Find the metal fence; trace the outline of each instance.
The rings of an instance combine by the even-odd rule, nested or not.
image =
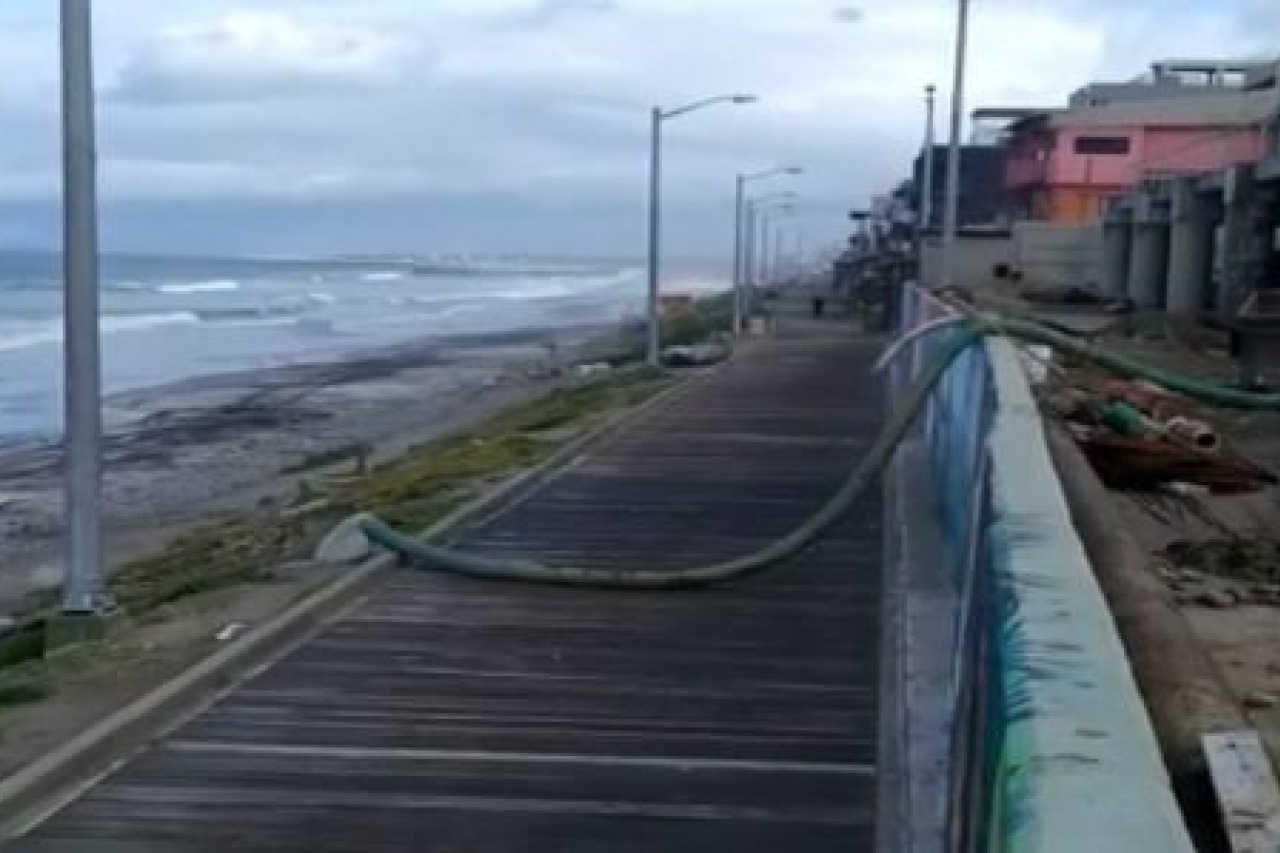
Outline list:
[[[1016,348],[1006,341],[995,339],[969,349],[950,369],[933,395],[921,428],[926,482],[937,498],[940,547],[955,600],[945,695],[949,755],[941,845],[947,850],[1121,853],[1152,850],[1190,853],[1193,849],[1171,790],[1155,737],[1113,621],[1074,528],[1048,452],[1042,423]],[[949,308],[922,289],[907,287],[898,317],[904,331],[945,314]],[[889,387],[899,389],[910,383],[946,331],[921,340],[893,366]],[[898,768],[893,775],[905,777],[928,768]]]

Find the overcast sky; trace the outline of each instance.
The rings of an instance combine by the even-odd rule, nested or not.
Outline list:
[[[181,252],[535,251],[638,255],[642,250],[648,109],[735,90],[761,95],[759,105],[712,109],[667,124],[667,240],[672,254],[713,256],[731,235],[732,175],[781,163],[802,164],[803,223],[810,244],[834,239],[846,228],[840,214],[903,176],[922,134],[922,86],[937,81],[946,105],[954,23],[954,0],[295,0],[97,0],[96,7],[104,241],[110,247]],[[1137,75],[1150,59],[1166,56],[1260,56],[1280,52],[1278,0],[974,0],[970,105],[1056,104],[1088,79]],[[57,237],[57,3],[52,0],[0,1],[0,246],[55,245]]]

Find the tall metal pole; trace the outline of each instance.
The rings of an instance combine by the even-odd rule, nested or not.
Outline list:
[[[781,270],[784,256],[784,226],[780,224],[775,226],[774,231],[773,256],[771,267],[774,278],[777,279]]]
[[[753,299],[753,295],[756,278],[756,247],[757,243],[755,231],[756,225],[756,205],[749,201],[745,203],[744,226],[744,270],[743,307],[744,317],[750,316]]]
[[[969,0],[958,0],[958,18],[954,81],[951,102],[950,148],[948,153],[946,199],[944,213],[942,286],[954,285],[956,275],[961,159],[961,140],[964,105],[964,89],[968,28]]]
[[[732,332],[735,336],[742,331],[743,311],[743,233],[743,222],[746,175],[739,175],[736,180],[734,252],[732,307]]]
[[[935,138],[935,99],[936,89],[932,84],[926,87],[926,127],[924,147],[923,169],[920,208],[920,230],[926,230],[932,226],[935,175],[934,162]]]
[[[655,106],[652,110],[651,121],[651,142],[648,237],[648,311],[646,361],[652,367],[660,367],[660,318],[659,285],[660,219],[661,155],[661,131],[662,113],[660,108]]]
[[[92,16],[90,0],[61,0],[64,216],[65,424],[66,573],[62,609],[73,614],[95,613],[102,605],[102,549],[99,511],[101,487],[101,390],[98,289],[98,256],[94,90],[92,63]]]
[[[760,286],[768,287],[770,282],[769,254],[770,250],[769,236],[770,230],[769,215],[765,212],[758,213],[759,219],[760,242],[759,259],[760,268],[759,277]]]

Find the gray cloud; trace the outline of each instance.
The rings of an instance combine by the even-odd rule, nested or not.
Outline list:
[[[168,28],[151,37],[125,60],[107,94],[122,102],[163,105],[277,99],[308,96],[329,97],[378,91],[427,66],[430,55],[425,43],[408,34],[370,28],[363,29],[311,23],[273,12],[241,11],[204,23]]]
[[[922,131],[921,87],[936,82],[945,105],[950,70],[954,5],[933,0],[898,0],[862,17],[834,0],[431,0],[183,0],[112,0],[111,15],[99,15],[104,236],[110,244],[136,249],[282,251],[517,248],[639,253],[643,231],[648,108],[730,91],[758,92],[758,106],[708,110],[670,123],[665,136],[668,243],[673,252],[724,253],[734,174],[783,162],[802,163],[808,174],[796,180],[812,242],[838,239],[848,226],[842,212],[892,184],[905,170]],[[1092,0],[987,0],[974,6],[970,104],[1057,103],[1088,77],[1137,74],[1149,57],[1266,48],[1264,24],[1275,20],[1274,0],[1124,6]],[[54,239],[57,180],[55,4],[0,5],[0,245]]]
[[[585,16],[593,16],[618,12],[621,8],[617,0],[540,0],[530,5],[500,13],[496,17],[494,21],[500,25],[518,28],[544,27]]]

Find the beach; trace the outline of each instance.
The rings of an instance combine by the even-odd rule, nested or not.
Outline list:
[[[183,531],[230,514],[276,515],[329,468],[375,463],[424,440],[465,427],[496,410],[547,390],[572,375],[573,366],[618,352],[620,330],[635,329],[644,290],[639,270],[622,265],[457,261],[415,265],[403,260],[208,260],[107,257],[103,274],[104,434],[103,520],[109,563],[114,566],[154,553]],[[55,267],[52,257],[0,253],[0,478],[0,615],[14,611],[31,591],[56,587],[61,579],[62,497],[60,431],[60,342]]]
[[[376,463],[413,445],[464,427],[497,410],[550,389],[572,373],[572,366],[617,350],[619,330],[605,325],[553,330],[530,330],[397,345],[335,361],[218,374],[112,395],[107,402],[119,421],[105,436],[103,506],[107,549],[113,566],[153,553],[182,531],[229,514],[259,513],[272,517],[298,495],[302,482],[331,468]],[[57,585],[61,578],[62,502],[59,446],[52,441],[17,442],[0,454],[0,613],[13,608],[28,592]]]

